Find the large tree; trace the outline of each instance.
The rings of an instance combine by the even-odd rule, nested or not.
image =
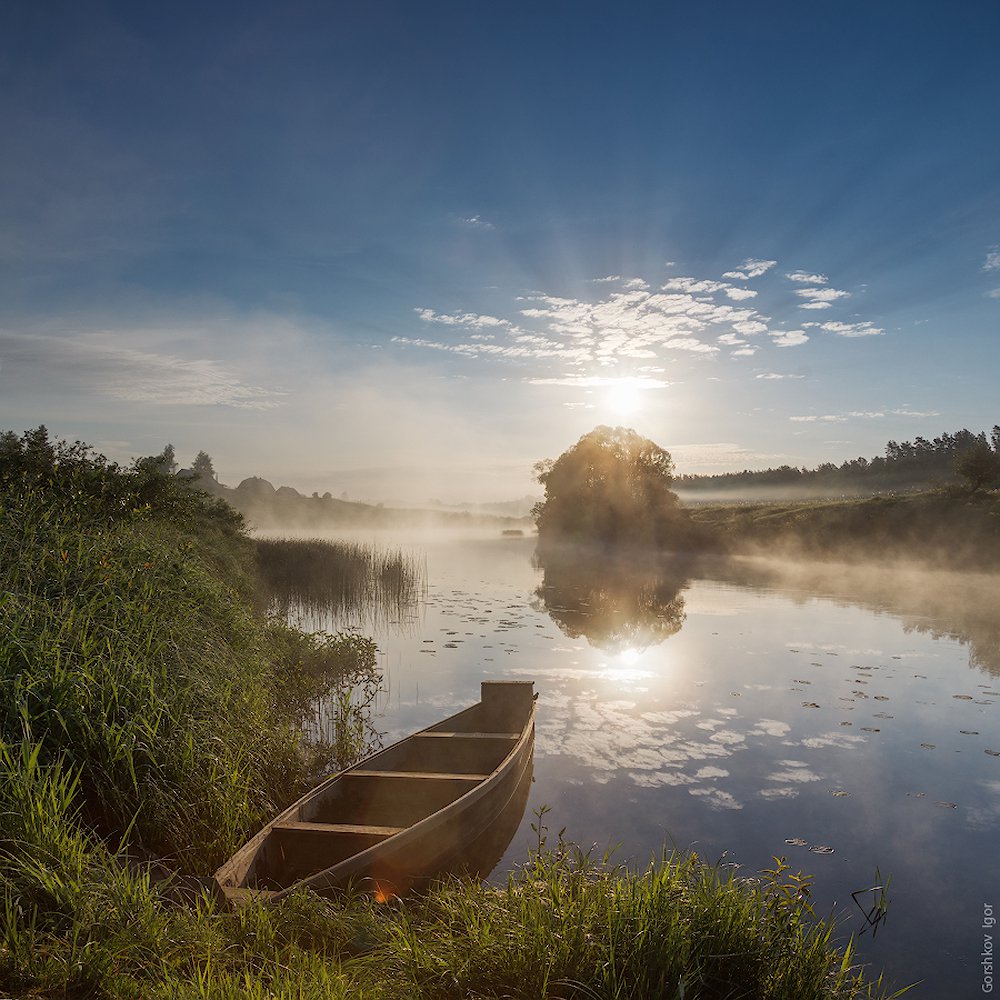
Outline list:
[[[685,543],[688,523],[671,488],[674,466],[669,452],[629,428],[600,426],[582,437],[556,460],[542,461],[535,466],[536,477],[545,489],[545,499],[534,511],[540,537],[607,544],[653,544],[666,547]]]

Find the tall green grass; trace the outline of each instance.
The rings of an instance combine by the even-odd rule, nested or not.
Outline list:
[[[254,547],[235,512],[142,463],[125,471],[76,446],[46,442],[34,431],[19,441],[4,438],[0,461],[0,744],[36,746],[40,763],[59,763],[77,775],[84,820],[105,837],[130,829],[131,844],[151,854],[169,856],[182,871],[208,872],[278,807],[307,785],[319,763],[300,726],[306,705],[332,689],[374,674],[375,654],[372,642],[355,635],[309,636],[255,613],[256,573]]]
[[[362,894],[327,901],[303,890],[276,906],[254,901],[236,912],[224,912],[206,895],[186,906],[171,905],[162,887],[120,865],[106,848],[67,830],[68,813],[46,809],[44,823],[30,834],[32,852],[45,849],[46,864],[31,865],[27,849],[20,858],[5,858],[4,912],[0,914],[0,986],[19,995],[272,1000],[311,998],[557,1000],[733,1000],[852,1000],[890,996],[887,988],[855,966],[850,946],[840,952],[833,946],[831,925],[815,921],[808,906],[809,879],[781,863],[751,880],[707,865],[693,855],[663,857],[639,873],[591,857],[562,838],[556,848],[541,847],[501,888],[454,879],[438,884],[414,900],[381,904]],[[69,806],[72,780],[58,769],[28,768],[35,793]],[[50,897],[27,918],[16,894]]]
[[[547,848],[541,811],[535,826],[540,839],[527,864],[501,888],[452,881],[443,885],[389,924],[390,949],[415,996],[430,998],[478,997],[643,1000],[650,998],[814,1000],[887,996],[881,980],[871,981],[854,965],[852,948],[835,949],[832,924],[816,921],[809,905],[810,877],[792,871],[782,859],[755,878],[739,878],[732,870],[707,865],[695,855],[665,854],[640,873],[612,864],[607,856],[598,861],[560,835],[557,847]]]

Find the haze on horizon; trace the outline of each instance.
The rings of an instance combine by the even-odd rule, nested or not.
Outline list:
[[[824,463],[881,453],[886,441],[994,425],[1000,360],[1000,139],[994,102],[1000,7],[986,0],[951,5],[840,5],[502,4],[372,2],[349,9],[323,3],[31,4],[15,0],[0,13],[0,98],[6,138],[0,183],[0,428],[18,431],[40,424],[122,461],[174,444],[182,464],[204,448],[227,484],[255,474],[298,489],[366,499],[498,501],[538,491],[531,465],[557,455],[597,424],[626,424],[670,450],[681,473]]]

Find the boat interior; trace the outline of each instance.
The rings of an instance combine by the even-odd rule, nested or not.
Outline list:
[[[531,684],[483,682],[483,701],[428,729],[403,740],[367,758],[359,768],[348,770],[307,798],[294,814],[274,824],[246,873],[246,887],[276,891],[345,860],[402,831],[447,806],[487,779],[514,750],[530,715],[533,698]]]

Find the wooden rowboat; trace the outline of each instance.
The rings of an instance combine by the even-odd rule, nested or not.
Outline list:
[[[321,894],[331,894],[351,884],[369,889],[380,896],[399,895],[418,881],[456,868],[470,849],[494,841],[497,826],[510,826],[509,841],[523,813],[530,781],[534,739],[534,698],[532,682],[483,681],[480,702],[369,757],[324,781],[270,822],[215,873],[215,881],[225,898],[236,905],[255,895],[277,900],[304,885]],[[510,816],[520,806],[511,826]]]

